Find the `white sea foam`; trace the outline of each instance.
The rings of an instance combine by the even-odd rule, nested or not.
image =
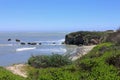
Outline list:
[[[55,49],[57,48],[53,48],[51,49],[38,49],[39,51],[44,52],[52,52],[61,53],[65,53],[67,50],[63,48]]]
[[[63,41],[64,43],[65,39],[61,39],[59,40],[55,40],[51,41],[53,40],[49,41],[36,41],[34,42],[39,42],[43,44],[41,45],[61,45]]]
[[[36,49],[36,47],[28,47],[24,48],[17,48],[16,51],[23,51]]]
[[[0,46],[13,46],[13,44],[0,44]]]

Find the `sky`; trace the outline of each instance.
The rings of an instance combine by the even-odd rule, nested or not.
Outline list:
[[[120,0],[0,0],[0,31],[78,31],[82,30],[89,31],[87,30],[94,31],[116,29],[120,26]]]

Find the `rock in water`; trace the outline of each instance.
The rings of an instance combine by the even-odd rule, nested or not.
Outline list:
[[[20,40],[18,39],[16,39],[16,42],[20,42]]]
[[[10,37],[8,40],[9,41],[11,41]]]

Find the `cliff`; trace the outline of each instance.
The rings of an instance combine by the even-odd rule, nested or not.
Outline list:
[[[102,42],[104,42],[105,38],[106,38],[107,32],[99,32],[91,31],[93,32],[89,31],[77,31],[79,32],[74,32],[70,33],[65,36],[65,43],[71,45],[87,45],[94,44],[98,44]]]

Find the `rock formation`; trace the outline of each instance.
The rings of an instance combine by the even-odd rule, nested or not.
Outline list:
[[[65,44],[74,45],[87,45],[94,44],[98,44],[103,41],[100,40],[104,40],[101,38],[104,38],[105,32],[96,32],[84,31],[80,31],[78,32],[74,32],[66,35],[65,38]]]

